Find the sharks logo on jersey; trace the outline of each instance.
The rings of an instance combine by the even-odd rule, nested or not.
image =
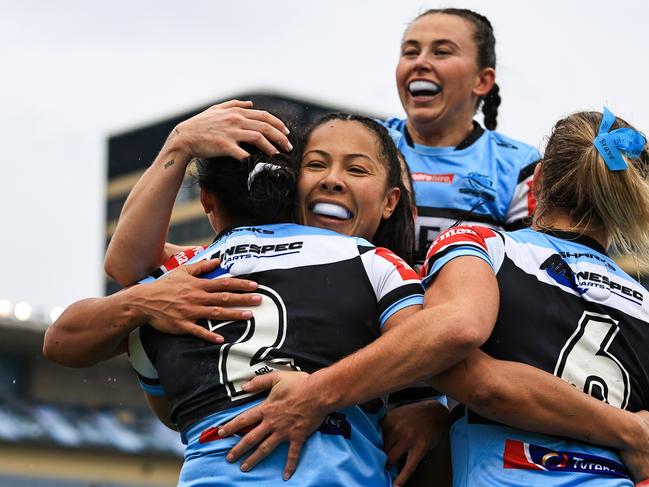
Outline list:
[[[461,148],[449,147],[430,147],[412,143],[407,135],[405,119],[392,118],[382,123],[390,130],[400,133],[398,146],[409,166],[412,176],[418,214],[416,225],[416,240],[419,251],[424,252],[436,236],[457,222],[473,223],[496,228],[520,229],[534,210],[535,202],[530,190],[534,168],[540,156],[537,150],[530,146],[506,137],[499,133],[481,129],[482,133],[467,146]]]

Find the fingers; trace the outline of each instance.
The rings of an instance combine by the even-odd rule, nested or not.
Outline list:
[[[243,429],[259,423],[263,418],[261,411],[261,406],[256,406],[245,411],[232,420],[220,427],[218,433],[220,437],[228,437],[238,432]]]
[[[267,114],[267,112],[263,112],[252,110],[250,110],[245,112],[251,115],[242,120],[241,128],[247,130],[262,134],[267,139],[277,147],[281,148],[287,151],[292,150],[292,146],[286,135],[288,130],[282,124],[282,128],[279,129],[274,125],[265,119],[257,114]]]
[[[214,106],[222,109],[238,107],[241,108],[252,108],[253,106],[253,102],[251,101],[242,101],[238,100],[234,99],[236,100],[230,100]]]
[[[254,428],[242,437],[238,442],[228,453],[226,457],[227,461],[231,462],[231,463],[236,461],[248,451],[263,441],[271,432],[263,423]],[[219,431],[219,436],[221,436],[221,428]]]
[[[240,312],[243,310],[227,310],[227,308],[239,307],[258,306],[261,302],[262,298],[260,295],[247,293],[242,294],[223,292],[207,293],[201,297],[200,302],[205,306],[210,306],[214,307],[203,317],[217,319],[231,319],[231,315],[228,311],[235,311]],[[252,316],[247,316],[246,319]]]
[[[212,108],[224,109],[235,108],[243,109],[238,112],[246,118],[263,122],[278,131],[279,135],[281,136],[277,141],[279,146],[286,147],[288,140],[285,136],[291,133],[281,119],[264,110],[257,110],[253,109],[253,102],[251,101],[230,100],[230,101],[216,105]],[[257,127],[253,130],[259,130]]]
[[[396,465],[399,459],[407,452],[407,448],[405,443],[401,441],[396,441],[390,446],[384,445],[384,450],[386,451],[387,459],[387,465],[391,466]]]
[[[393,485],[394,487],[398,487],[403,486],[408,479],[414,472],[419,463],[425,454],[425,450],[419,449],[411,449],[407,455],[406,462],[404,466],[399,473]]]
[[[201,261],[186,265],[185,268],[187,273],[193,276],[197,276],[208,273],[214,270],[218,267],[220,263],[220,259],[213,259],[211,260],[201,260]]]
[[[205,280],[204,283],[203,289],[208,292],[227,291],[249,291],[257,289],[258,286],[256,282],[244,279],[223,277],[222,278]]]
[[[236,144],[229,144],[224,148],[223,155],[230,156],[239,161],[242,161],[251,156],[249,153]]]
[[[195,336],[200,339],[204,340],[208,342],[219,344],[224,342],[224,338],[220,335],[210,331],[203,327],[192,323],[188,323],[180,327],[187,333]]]
[[[288,135],[290,132],[283,122],[278,118],[266,111],[260,110],[245,110],[245,115],[249,118],[264,122],[272,126],[280,132],[281,134]],[[284,138],[285,142],[288,142],[288,139]],[[283,146],[285,145],[281,144]]]
[[[259,444],[253,452],[241,463],[241,471],[248,471],[271,453],[282,443],[283,439],[277,432],[269,436]]]
[[[254,315],[252,311],[233,308],[218,307],[205,307],[196,314],[196,319],[205,319],[217,321],[229,321],[250,320]]]
[[[289,445],[287,460],[284,471],[283,478],[285,480],[289,480],[295,471],[297,467],[298,460],[305,440],[292,440]]]
[[[248,393],[254,393],[269,389],[270,389],[281,380],[281,373],[277,372],[272,372],[270,373],[255,377],[241,386],[243,390]]]
[[[398,433],[391,429],[386,427],[386,423],[385,420],[382,424],[383,434],[384,439],[383,446],[383,450],[388,453],[396,444],[401,437]]]
[[[266,138],[263,133],[251,130],[240,130],[235,133],[236,141],[246,143],[255,146],[267,156],[272,156],[280,151]]]

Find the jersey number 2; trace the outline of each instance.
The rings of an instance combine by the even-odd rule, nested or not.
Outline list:
[[[282,346],[286,337],[287,327],[286,308],[280,295],[271,288],[259,285],[255,293],[262,296],[261,304],[250,309],[254,314],[253,318],[247,320],[240,336],[232,342],[221,346],[218,362],[219,381],[225,386],[229,396],[233,400],[251,396],[241,390],[241,385],[255,376],[270,372],[276,369],[284,370],[296,369],[291,358],[268,358],[269,354]],[[217,331],[241,321],[234,321],[214,322],[208,321],[208,328],[212,331]]]
[[[608,350],[619,330],[618,322],[607,315],[585,311],[582,315],[576,330],[561,350],[555,369],[554,374],[590,395],[604,401],[613,406],[624,409],[628,403],[630,392],[630,385],[629,374],[618,359],[613,355]]]

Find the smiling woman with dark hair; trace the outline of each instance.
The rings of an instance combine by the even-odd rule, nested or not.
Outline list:
[[[410,23],[403,35],[399,60],[396,69],[396,80],[399,96],[406,115],[406,119],[392,118],[384,122],[386,126],[402,135],[397,147],[403,154],[412,173],[418,213],[416,229],[416,241],[420,259],[434,237],[457,221],[510,229],[520,228],[531,215],[534,207],[529,189],[535,162],[540,158],[538,151],[530,146],[495,132],[498,107],[501,99],[496,79],[495,37],[491,23],[482,15],[467,9],[443,8],[427,10]],[[473,118],[478,107],[482,107],[485,129]]]

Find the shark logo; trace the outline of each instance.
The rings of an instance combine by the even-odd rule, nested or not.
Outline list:
[[[490,202],[495,200],[495,189],[493,188],[493,184],[491,180],[488,176],[476,172],[472,172],[463,178],[463,186],[459,190],[460,193],[472,195],[483,199]]]

